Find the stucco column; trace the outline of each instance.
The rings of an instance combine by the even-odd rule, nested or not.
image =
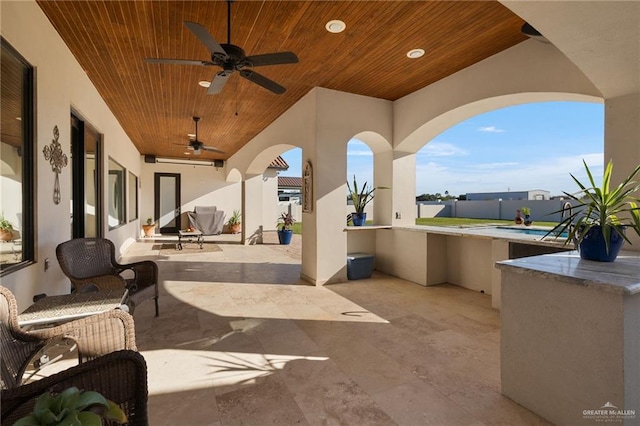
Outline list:
[[[640,92],[605,100],[605,139],[604,160],[605,164],[613,158],[614,170],[612,178],[613,183],[618,184],[640,163]],[[630,232],[626,233],[633,245],[625,244],[624,249],[640,251],[640,239],[635,233]]]
[[[307,148],[303,149],[303,168],[306,161],[310,161],[313,169],[312,197],[313,201],[312,212],[303,214],[302,263],[302,279],[316,285],[323,285],[329,283],[346,281],[346,268],[347,236],[344,230],[346,223],[346,147],[347,141],[325,140],[319,137]]]
[[[394,216],[393,207],[393,193],[391,189],[393,186],[393,152],[390,150],[379,153],[374,153],[374,185],[377,187],[385,187],[390,189],[376,189],[373,203],[374,213],[374,224],[379,225],[390,225]]]
[[[242,207],[242,243],[247,245],[252,244],[261,244],[263,241],[263,186],[262,174],[257,175],[251,175],[246,177],[242,184],[242,196],[243,200]]]
[[[416,154],[405,152],[394,152],[393,157],[393,181],[391,186],[393,211],[393,216],[392,223],[395,226],[408,225],[414,225],[416,217],[416,204],[415,200],[416,194]]]

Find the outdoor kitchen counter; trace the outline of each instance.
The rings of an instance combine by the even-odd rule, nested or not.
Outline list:
[[[625,424],[640,424],[640,303],[640,252],[622,252],[614,263],[581,260],[576,252],[566,252],[496,262],[502,275],[501,294],[501,377],[503,394],[540,415],[555,424],[592,424],[597,421]]]
[[[495,263],[498,269],[545,279],[554,279],[564,282],[597,289],[618,294],[632,295],[640,293],[640,252],[622,251],[615,262],[601,262],[582,260],[576,251],[567,252],[502,261]]]

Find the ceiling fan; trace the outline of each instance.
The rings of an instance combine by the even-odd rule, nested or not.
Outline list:
[[[221,92],[229,76],[237,71],[240,76],[267,89],[276,94],[281,94],[285,92],[286,88],[253,70],[254,67],[283,64],[298,63],[298,58],[294,52],[281,52],[247,56],[241,47],[231,44],[231,4],[234,0],[227,0],[228,5],[227,22],[227,44],[219,44],[203,26],[195,22],[185,21],[184,23],[207,48],[211,54],[211,60],[194,60],[180,59],[148,58],[144,59],[150,63],[159,63],[185,65],[218,66],[222,68],[213,78],[206,94],[216,94]]]
[[[195,135],[194,139],[190,139],[189,142],[188,149],[193,150],[194,155],[200,155],[204,149],[204,151],[209,151],[218,153],[225,154],[225,151],[219,149],[212,146],[203,145],[205,144],[198,140],[198,123],[201,117],[193,117],[193,121],[195,122]]]

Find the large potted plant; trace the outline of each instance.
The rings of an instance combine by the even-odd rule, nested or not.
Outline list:
[[[280,229],[278,229],[278,237],[280,244],[285,245],[290,244],[292,237],[293,233],[292,226],[295,222],[295,220],[291,214],[283,212],[278,219],[280,225]]]
[[[640,209],[638,205],[640,201],[636,194],[640,189],[640,182],[634,179],[640,174],[640,164],[616,187],[611,188],[611,178],[614,164],[610,160],[605,168],[602,183],[597,186],[587,165],[583,160],[589,181],[587,185],[582,183],[572,175],[571,176],[581,190],[575,194],[563,193],[575,203],[573,207],[583,207],[579,211],[571,212],[547,234],[568,232],[564,245],[574,242],[580,253],[580,257],[584,259],[608,262],[614,261],[625,241],[630,242],[625,233],[625,229],[630,228],[640,236]]]
[[[229,233],[234,234],[241,232],[241,215],[240,211],[234,209],[233,213],[227,222],[228,228]]]
[[[347,185],[349,193],[349,197],[353,203],[355,212],[350,215],[354,226],[363,226],[366,221],[366,213],[364,212],[366,205],[372,201],[374,197],[373,193],[377,189],[372,187],[368,187],[368,183],[366,181],[360,190],[358,186],[355,175],[354,174],[353,183],[353,188],[347,180]],[[379,187],[379,189],[385,189],[387,188]]]

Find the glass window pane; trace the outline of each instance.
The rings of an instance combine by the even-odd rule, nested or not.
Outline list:
[[[33,259],[33,190],[31,186],[33,167],[33,144],[31,128],[33,122],[32,105],[32,68],[3,38],[0,62],[1,73],[0,78],[1,105],[0,124],[1,133],[0,140],[0,266],[4,274],[12,267]]]
[[[128,192],[129,199],[128,206],[128,220],[132,221],[138,218],[138,177],[129,171],[129,178],[128,185],[129,189]]]
[[[125,223],[125,169],[119,164],[111,158],[109,158],[108,201],[109,212],[108,223],[110,229],[117,227]]]

